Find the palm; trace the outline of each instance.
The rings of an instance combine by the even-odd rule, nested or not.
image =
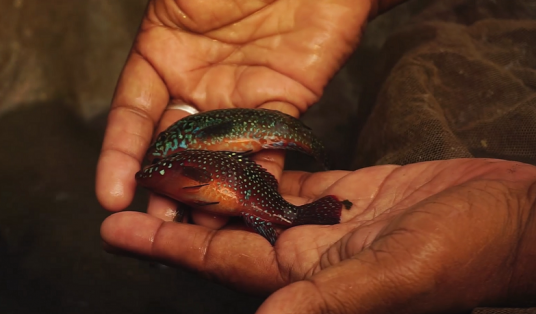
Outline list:
[[[351,51],[357,40],[359,22],[348,8],[341,7],[340,3],[313,2],[307,1],[307,6],[290,0],[270,1],[221,1],[209,6],[203,1],[177,1],[170,2],[151,1],[147,16],[142,25],[139,38],[134,47],[136,53],[147,59],[164,81],[172,98],[179,98],[206,110],[224,107],[256,107],[271,102],[284,102],[304,110],[319,98],[324,86]],[[333,23],[334,19],[341,23]]]
[[[348,199],[355,204],[349,211],[343,213],[341,224],[330,226],[319,226],[315,225],[294,227],[284,232],[280,237],[274,249],[278,265],[272,268],[273,273],[264,278],[264,283],[270,278],[282,278],[281,284],[285,285],[291,282],[304,279],[322,270],[339,262],[355,256],[378,238],[384,235],[383,228],[389,225],[393,228],[414,228],[405,221],[401,224],[392,221],[413,210],[412,206],[453,187],[462,184],[505,164],[487,162],[482,160],[456,160],[415,164],[403,167],[393,166],[380,166],[349,173],[344,171],[317,173],[311,175],[296,173],[284,176],[283,180],[290,179],[290,183],[284,182],[282,188],[291,195],[291,199],[301,202],[310,202],[324,195],[334,194],[343,199]],[[253,234],[250,241],[257,240],[259,246],[267,246],[262,239]],[[441,205],[456,208],[459,200],[455,199],[450,203]],[[299,201],[293,197],[298,195]]]
[[[154,227],[159,230],[150,232],[158,235],[147,250],[142,249],[142,243],[133,243],[130,237],[149,216],[139,216],[133,213],[123,213],[110,217],[108,222],[109,230],[104,226],[103,237],[114,246],[148,255],[175,265],[180,265],[197,270],[236,288],[259,293],[268,293],[292,282],[308,278],[345,260],[357,256],[362,250],[395,229],[417,229],[421,222],[403,218],[412,212],[423,211],[423,203],[432,203],[432,207],[425,209],[433,214],[431,219],[441,223],[442,209],[446,208],[449,214],[471,201],[454,197],[442,199],[442,195],[465,184],[478,180],[500,180],[507,178],[515,164],[508,162],[481,160],[453,160],[415,164],[402,167],[394,166],[378,166],[352,172],[338,171],[310,174],[293,172],[285,173],[281,180],[280,190],[291,202],[304,203],[327,194],[333,194],[353,202],[354,206],[343,214],[341,224],[330,226],[318,226],[314,225],[294,227],[282,232],[274,248],[260,235],[230,227],[219,230],[212,230],[200,226],[155,222]],[[404,243],[400,245],[417,245],[417,243]],[[528,172],[517,176],[532,175]]]
[[[202,111],[228,107],[271,108],[296,116],[319,98],[323,88],[357,44],[362,24],[367,20],[369,2],[339,1],[293,1],[289,0],[267,1],[253,1],[247,0],[210,2],[178,0],[173,1],[151,0],[131,53],[118,84],[97,170],[96,194],[103,207],[113,211],[122,210],[130,204],[135,190],[134,176],[155,133],[184,116],[181,110],[165,110],[170,98],[192,104]],[[278,178],[282,170],[282,156],[261,154],[274,162],[265,162],[262,164]]]

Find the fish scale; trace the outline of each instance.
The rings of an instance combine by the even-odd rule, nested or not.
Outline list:
[[[214,214],[230,216],[241,216],[246,224],[267,239],[273,245],[278,237],[273,225],[288,227],[306,224],[320,224],[329,225],[339,223],[342,208],[352,206],[347,200],[341,202],[334,195],[329,195],[309,204],[298,206],[289,203],[279,194],[277,180],[265,169],[241,153],[203,150],[189,150],[178,152],[146,167],[136,174],[136,179],[139,184],[156,193],[162,194],[200,210]]]
[[[313,156],[327,168],[328,162],[324,146],[311,130],[300,120],[276,110],[261,109],[232,108],[215,110],[189,116],[177,121],[160,134],[148,150],[147,157],[150,161],[161,159],[183,150],[210,150],[254,153],[264,149],[281,149],[298,151]]]

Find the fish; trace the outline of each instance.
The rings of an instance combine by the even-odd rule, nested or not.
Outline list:
[[[180,151],[157,162],[146,166],[136,174],[136,180],[139,185],[154,192],[168,197],[199,210],[216,215],[242,217],[245,225],[257,232],[274,245],[278,237],[275,226],[286,228],[306,224],[331,225],[340,223],[341,212],[343,208],[349,209],[353,204],[348,200],[340,201],[335,195],[327,195],[311,203],[299,206],[287,202],[278,191],[278,181],[273,175],[246,155],[235,152],[200,150],[185,150]]]
[[[182,150],[205,150],[237,152],[251,154],[266,149],[294,150],[312,156],[322,164],[325,169],[329,169],[329,161],[323,144],[310,128],[300,120],[276,110],[263,109],[231,108],[213,110],[188,116],[175,122],[158,135],[147,151],[146,158],[152,163]]]

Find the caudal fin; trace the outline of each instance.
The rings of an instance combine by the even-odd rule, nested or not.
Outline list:
[[[303,205],[298,207],[298,211],[296,219],[293,221],[293,225],[317,224],[318,225],[330,225],[339,223],[342,209],[344,207],[348,209],[349,205],[351,208],[351,203],[347,200],[341,202],[334,195],[328,195],[308,204]]]

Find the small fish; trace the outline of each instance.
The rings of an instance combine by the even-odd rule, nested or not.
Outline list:
[[[247,226],[264,236],[273,246],[278,236],[273,225],[287,227],[308,224],[330,225],[340,223],[341,210],[344,206],[348,209],[353,205],[348,200],[340,201],[336,197],[331,195],[325,196],[311,203],[300,206],[296,206],[284,200],[278,191],[278,183],[274,176],[259,165],[242,154],[230,152],[199,150],[188,150],[179,152],[146,167],[136,174],[136,180],[142,186],[156,193],[164,195],[197,209],[214,214],[229,216],[241,216]]]
[[[152,163],[182,150],[205,150],[255,153],[263,149],[284,149],[298,151],[313,156],[327,168],[329,168],[327,158],[323,144],[303,122],[291,116],[275,110],[234,108],[214,110],[189,116],[177,121],[160,134],[147,152],[147,159]]]

